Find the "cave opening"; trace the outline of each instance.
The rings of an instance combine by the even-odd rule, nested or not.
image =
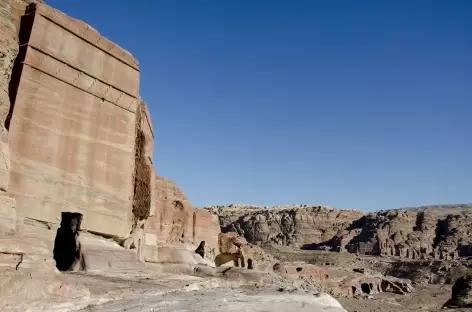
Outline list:
[[[248,266],[247,267],[247,268],[252,270],[253,268],[253,260],[249,258],[247,261]]]
[[[363,293],[368,294],[370,294],[371,290],[370,286],[368,285],[370,284],[364,283],[361,284],[361,289]]]
[[[275,272],[279,272],[281,267],[281,266],[279,263],[275,263],[273,266],[273,271]]]
[[[352,295],[355,295],[356,294],[356,290],[357,290],[355,286],[352,286]]]
[[[204,259],[205,257],[205,241],[201,241],[199,245],[195,251],[198,254]]]
[[[53,254],[57,269],[61,271],[68,271],[72,270],[77,261],[82,261],[80,244],[77,239],[83,215],[80,213],[66,212],[62,212],[61,221],[60,226],[57,231],[54,243]]]
[[[297,267],[296,270],[297,272],[301,272],[302,270],[302,268],[301,267]]]

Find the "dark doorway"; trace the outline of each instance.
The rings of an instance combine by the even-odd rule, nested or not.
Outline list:
[[[205,256],[205,241],[201,241],[201,242],[198,247],[195,251],[198,255],[199,254],[203,259]]]
[[[53,253],[57,268],[61,271],[69,271],[72,267],[80,258],[80,248],[77,239],[78,232],[82,221],[82,214],[78,213],[62,212],[62,218],[60,226],[57,231],[56,237],[55,239]]]
[[[362,292],[366,294],[370,294],[371,290],[369,284],[365,283],[363,283],[362,282],[361,287]]]
[[[281,266],[279,263],[275,263],[273,266],[273,271],[275,272],[279,272],[281,267]]]
[[[252,270],[253,268],[253,260],[252,259],[248,259],[247,261],[248,265],[247,268]]]

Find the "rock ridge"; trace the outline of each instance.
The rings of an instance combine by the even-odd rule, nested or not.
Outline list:
[[[206,207],[204,208],[218,215],[222,232],[236,232],[249,242],[255,244],[264,244],[269,243],[306,249],[324,249],[364,254],[390,256],[411,259],[453,259],[472,256],[472,204],[452,205],[441,205],[385,210],[367,213],[351,209],[337,209],[324,206],[302,205],[289,205],[272,207],[234,204]]]

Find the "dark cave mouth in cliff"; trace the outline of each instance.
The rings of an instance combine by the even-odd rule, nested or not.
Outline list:
[[[66,212],[62,212],[61,224],[57,231],[54,243],[53,255],[58,270],[63,271],[69,271],[80,257],[81,250],[77,240],[77,234],[80,228],[83,216],[81,213]]]
[[[370,294],[371,292],[371,286],[370,288],[369,284],[365,283],[363,283],[362,282],[361,287],[362,292],[366,294]]]

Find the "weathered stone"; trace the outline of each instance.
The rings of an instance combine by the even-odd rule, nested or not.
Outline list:
[[[83,22],[74,19],[46,5],[32,6],[22,22],[22,32],[31,33],[22,44],[22,49],[18,62],[24,65],[16,70],[18,82],[13,76],[12,83],[18,85],[17,93],[9,94],[14,100],[14,108],[10,126],[11,175],[8,190],[17,200],[17,212],[19,216],[57,223],[62,211],[79,212],[84,215],[83,228],[108,235],[123,237],[129,234],[132,224],[131,206],[133,195],[134,148],[135,140],[135,113],[139,106],[139,73],[136,62],[130,54],[102,37],[94,30]],[[60,48],[66,45],[68,49]]]
[[[306,248],[313,248],[312,245],[321,244],[330,240],[339,231],[348,227],[353,221],[358,219],[364,214],[359,211],[353,210],[338,210],[326,207],[318,206],[304,206],[276,207],[269,209],[262,207],[238,205],[232,205],[228,206],[223,206],[209,207],[208,209],[219,216],[221,228],[223,232],[236,232],[240,235],[246,238],[248,242],[255,244],[260,243],[273,243],[281,245],[287,245]]]
[[[457,209],[465,213],[444,216],[439,208],[403,209],[381,211],[365,214],[351,210],[339,210],[316,206],[312,207],[301,205],[272,208],[241,205],[214,206],[206,209],[218,215],[223,232],[230,232],[235,231],[246,238],[248,242],[256,244],[270,243],[310,249],[326,249],[334,251],[345,251],[353,253],[389,256],[415,260],[432,258],[448,260],[464,257],[472,256],[472,238],[470,229],[472,228],[472,215],[464,212],[471,205],[459,205]],[[454,211],[452,206],[446,206],[448,212]]]
[[[159,246],[180,245],[184,246],[193,252],[202,241],[205,241],[205,255],[211,259],[215,256],[218,245],[218,235],[220,229],[217,216],[205,210],[193,208],[190,202],[184,194],[171,180],[158,176],[155,181],[156,197],[156,209],[154,215],[147,220],[146,227],[146,245],[151,246]]]
[[[278,272],[282,274],[301,276],[307,277],[315,281],[319,282],[323,282],[327,280],[329,276],[327,270],[323,268],[318,267],[314,265],[303,262],[282,262],[277,264],[277,266],[273,266],[274,271]]]
[[[445,305],[445,307],[456,308],[472,308],[472,275],[468,274],[458,279],[454,284],[452,288],[452,293],[451,298]]]
[[[6,193],[0,192],[0,237],[5,235],[9,236],[10,235],[14,235],[16,232],[16,213],[15,200],[12,198],[6,195]]]
[[[0,190],[5,191],[7,190],[9,178],[10,162],[8,136],[8,131],[5,126],[5,122],[10,112],[10,106],[9,85],[14,62],[16,58],[19,48],[18,44],[17,33],[10,1],[2,1],[0,4]]]
[[[274,258],[259,247],[248,243],[245,239],[234,232],[229,232],[227,233],[219,233],[218,238],[219,253],[215,259],[215,264],[218,266],[225,264],[231,261],[233,262],[235,266],[239,266],[260,271],[272,271],[272,266],[275,262]]]

